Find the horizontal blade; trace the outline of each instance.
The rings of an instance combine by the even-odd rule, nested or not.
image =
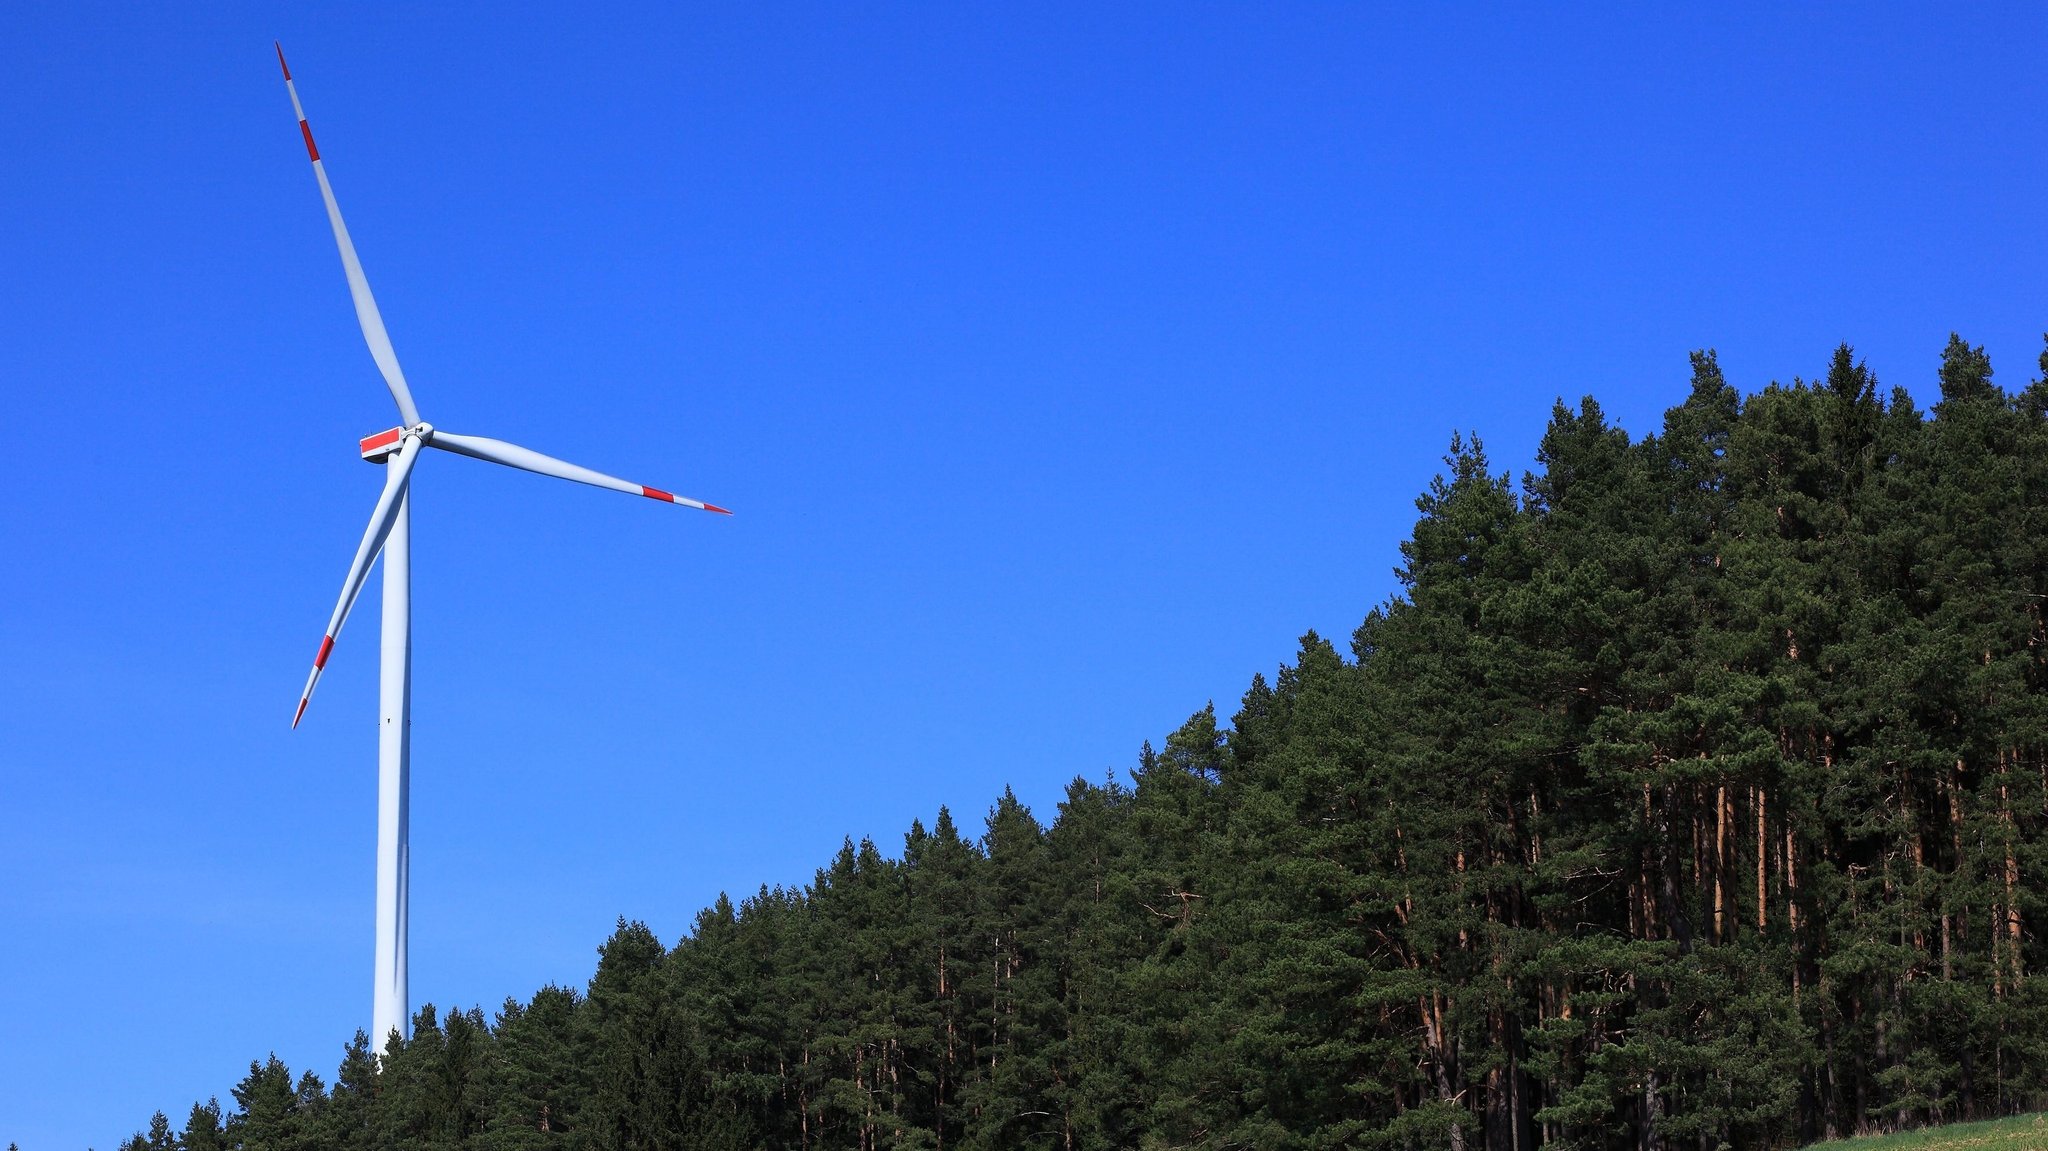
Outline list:
[[[277,54],[333,232],[361,329],[372,356],[396,402],[405,425],[409,427],[419,424],[420,418],[335,198],[279,45]]]
[[[388,463],[385,488],[378,499],[326,630],[293,720],[293,727],[298,726],[335,642],[366,580],[370,568],[391,530],[409,487],[409,475],[418,457],[420,440],[409,435]]]
[[[727,509],[614,477],[572,464],[501,440],[448,433],[436,429],[428,440],[429,446],[487,461],[501,464],[540,474],[726,515],[733,514]]]

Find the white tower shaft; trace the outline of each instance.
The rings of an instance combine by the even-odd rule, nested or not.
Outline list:
[[[372,1045],[380,1054],[393,1031],[409,1038],[408,955],[409,829],[410,624],[409,491],[401,495],[395,519],[382,547],[383,577],[380,700],[376,915]],[[393,482],[403,482],[394,456],[388,465]]]

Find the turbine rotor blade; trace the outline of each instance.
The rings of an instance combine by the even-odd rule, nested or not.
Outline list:
[[[420,424],[420,417],[350,237],[310,130],[280,45],[277,49],[278,59],[322,196],[341,259],[358,320],[370,352],[398,407],[405,425],[409,427]]]
[[[385,487],[378,500],[345,581],[338,601],[327,627],[293,719],[292,727],[298,726],[342,627],[360,593],[372,565],[392,528],[409,488],[409,476],[418,457],[419,437],[408,435],[397,453],[388,461]]]
[[[601,473],[500,440],[455,434],[435,429],[427,441],[429,446],[459,454],[540,474],[726,515],[733,514],[727,509]]]

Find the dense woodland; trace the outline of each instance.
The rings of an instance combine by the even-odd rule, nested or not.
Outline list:
[[[349,1044],[331,1085],[270,1059],[178,1124],[161,1115],[129,1146],[153,1149],[1232,1148],[1673,1149],[1790,1146],[1824,1136],[2041,1107],[2048,1092],[2048,981],[2041,932],[2048,847],[2048,381],[2005,393],[1981,350],[1952,338],[1928,414],[1840,349],[1824,377],[1738,396],[1709,353],[1694,355],[1690,394],[1641,440],[1609,424],[1593,400],[1556,408],[1532,473],[1517,483],[1492,471],[1477,440],[1456,439],[1403,550],[1402,594],[1365,617],[1345,651],[1312,633],[1271,681],[1256,675],[1230,717],[1206,707],[1140,757],[1129,781],[1073,782],[1049,826],[1006,794],[977,829],[913,823],[898,853],[850,843],[806,886],[717,902],[670,948],[638,923],[620,923],[585,990],[550,986],[492,1013],[420,1011],[410,1042]]]

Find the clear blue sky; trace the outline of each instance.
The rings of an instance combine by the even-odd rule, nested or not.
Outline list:
[[[807,880],[847,835],[897,850],[908,823],[948,803],[971,829],[1006,783],[1048,819],[1067,780],[1115,771],[1212,697],[1223,712],[1310,627],[1341,639],[1393,586],[1397,547],[1454,428],[1479,431],[1501,468],[1523,471],[1553,399],[1592,393],[1639,434],[1684,393],[1687,351],[1713,345],[1741,389],[1819,372],[1840,340],[1925,402],[1949,330],[1986,345],[2009,388],[2030,378],[2048,320],[2041,14],[1834,7],[1724,14],[1489,10],[1087,5],[610,9],[486,6],[395,17],[290,6],[39,6],[12,10],[0,31],[0,374],[10,427],[0,539],[0,1144],[104,1151],[162,1107],[177,1119],[269,1051],[326,1075],[370,1008],[375,752],[374,582],[300,731],[287,727],[305,669],[380,482],[353,442],[396,421],[359,333],[273,56],[280,38],[422,411],[441,428],[499,437],[736,509],[726,521],[434,453],[415,479],[414,999],[488,1008],[549,981],[581,983],[621,913],[672,940],[717,893]]]

